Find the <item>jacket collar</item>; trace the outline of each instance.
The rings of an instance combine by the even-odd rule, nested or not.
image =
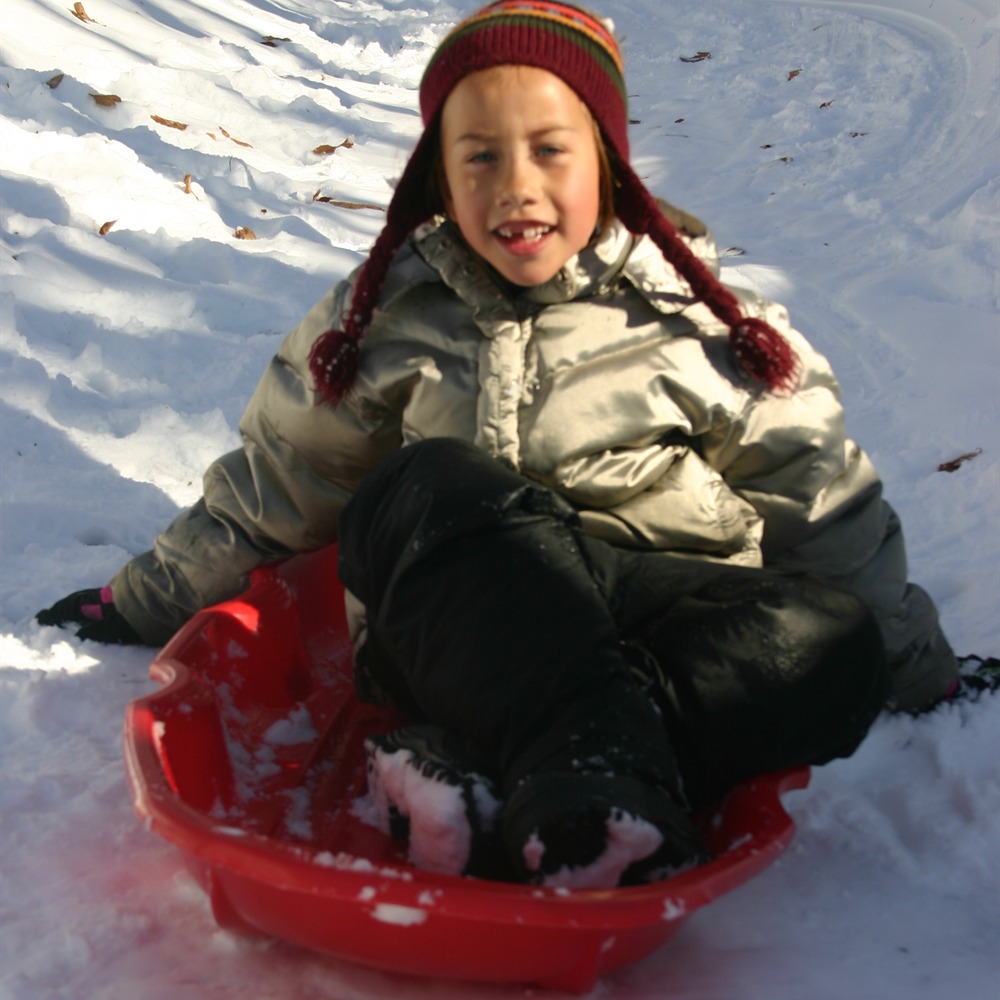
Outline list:
[[[617,220],[592,244],[570,259],[557,275],[542,285],[516,290],[506,282],[466,244],[455,224],[442,216],[437,216],[417,229],[413,235],[413,245],[422,259],[478,314],[485,310],[491,318],[515,318],[519,313],[536,311],[538,307],[562,303],[608,293],[623,279],[629,281],[658,311],[673,314],[689,305],[693,297],[689,286],[664,259],[658,248],[646,237],[636,237]]]

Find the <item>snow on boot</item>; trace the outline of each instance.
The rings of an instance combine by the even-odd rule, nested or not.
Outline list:
[[[924,707],[911,713],[918,716],[933,712],[943,705],[949,705],[978,702],[984,693],[993,693],[1000,689],[1000,659],[975,655],[966,655],[957,659],[958,667],[958,674],[945,694]]]
[[[977,655],[969,655],[959,658],[959,676],[953,688],[946,697],[947,702],[962,700],[974,702],[979,700],[983,693],[996,692],[1000,687],[1000,659],[993,657],[984,658]]]
[[[439,726],[413,725],[365,740],[368,778],[368,793],[355,804],[356,815],[397,839],[408,839],[408,858],[415,867],[435,872],[497,878],[507,875],[499,840],[498,817],[501,805],[494,782],[479,768],[456,738]]]
[[[545,771],[526,778],[512,793],[504,809],[503,826],[508,853],[522,881],[558,887],[581,888],[605,888],[656,881],[709,859],[689,816],[665,789],[633,776],[565,771]]]

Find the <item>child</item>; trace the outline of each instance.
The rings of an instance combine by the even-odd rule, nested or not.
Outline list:
[[[782,307],[720,284],[711,236],[699,221],[652,197],[629,165],[626,100],[619,48],[606,23],[580,8],[551,0],[500,0],[455,27],[432,57],[419,90],[425,129],[393,196],[384,228],[364,265],[311,310],[275,356],[241,422],[244,445],[208,469],[203,497],[101,591],[73,594],[39,617],[45,624],[80,623],[80,635],[105,641],[161,643],[196,610],[240,592],[252,567],[340,540],[340,568],[354,622],[356,678],[363,698],[393,701],[426,726],[388,738],[381,751],[404,749],[454,775],[480,770],[492,778],[503,802],[499,827],[514,878],[579,885],[611,885],[652,879],[703,856],[688,813],[756,773],[851,754],[882,705],[915,711],[941,698],[958,672],[928,596],[908,583],[901,529],[864,451],[844,436],[838,387],[826,361],[789,325]]]

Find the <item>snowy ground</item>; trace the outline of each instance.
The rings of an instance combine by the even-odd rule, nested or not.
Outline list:
[[[419,127],[414,94],[422,64],[447,25],[479,4],[462,0],[85,0],[83,21],[68,0],[4,0],[0,75],[2,472],[0,627],[2,631],[2,866],[0,994],[4,1000],[315,998],[319,1000],[513,1000],[539,991],[408,979],[220,932],[173,850],[134,821],[120,758],[120,719],[127,700],[149,691],[147,651],[87,645],[33,622],[33,612],[76,587],[99,585],[198,492],[200,470],[237,441],[236,422],[267,358],[304,310],[357,261],[380,227],[381,213],[321,199],[384,206]],[[908,530],[913,575],[932,591],[959,652],[1000,653],[1000,445],[998,17],[994,0],[885,0],[866,2],[614,0],[629,67],[635,163],[654,189],[708,219],[725,249],[729,273],[787,302],[797,323],[830,357],[843,381],[851,431],[871,452]],[[855,758],[816,771],[811,788],[788,797],[799,835],[780,863],[743,889],[699,913],[657,954],[598,983],[598,1000],[886,1000],[995,1000],[1000,966],[1000,700],[991,698],[917,719],[883,717]],[[949,475],[938,464],[974,454]]]

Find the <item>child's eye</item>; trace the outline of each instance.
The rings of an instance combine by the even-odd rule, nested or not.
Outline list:
[[[468,162],[475,164],[485,164],[494,162],[496,158],[494,153],[487,151],[481,151],[470,156]]]
[[[541,146],[537,151],[537,155],[541,157],[551,157],[560,154],[563,150],[559,147],[551,145]]]

